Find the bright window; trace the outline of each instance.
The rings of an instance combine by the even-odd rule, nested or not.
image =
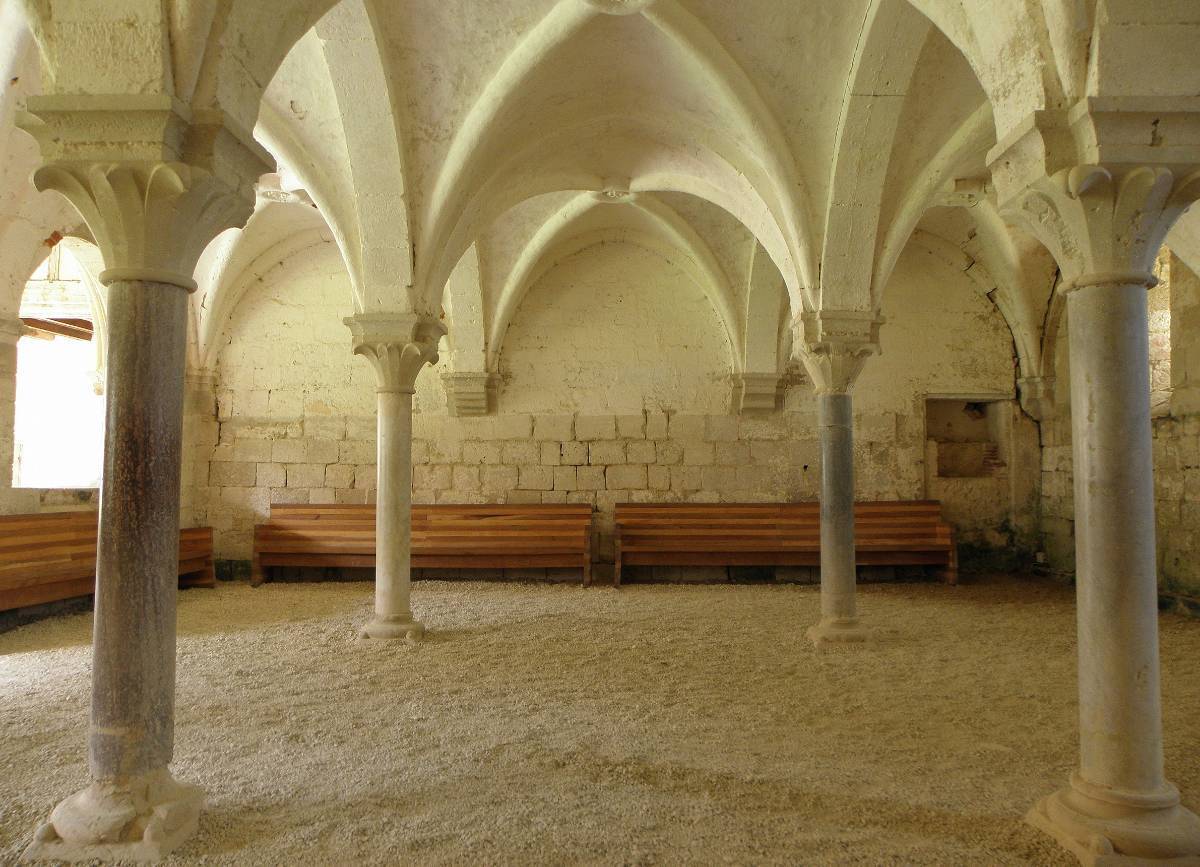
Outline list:
[[[13,481],[15,487],[56,488],[93,488],[99,485],[102,463],[105,403],[99,370],[99,354],[92,329],[93,311],[85,274],[69,253],[59,244],[27,284],[19,314],[31,333],[18,340]]]

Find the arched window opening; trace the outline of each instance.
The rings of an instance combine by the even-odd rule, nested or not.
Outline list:
[[[102,463],[105,400],[103,395],[102,360],[93,297],[86,270],[63,244],[56,245],[26,284],[19,314],[27,333],[18,340],[14,441],[13,486],[32,488],[96,488],[99,484]]]

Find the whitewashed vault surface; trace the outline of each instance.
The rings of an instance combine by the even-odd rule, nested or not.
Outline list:
[[[1046,314],[1055,264],[1003,207],[1020,184],[1059,167],[1052,146],[1069,139],[1074,156],[1096,155],[1110,115],[1158,137],[1162,160],[1173,163],[1194,139],[1186,114],[1200,77],[1186,50],[1200,14],[1187,3],[1077,0],[850,0],[844,3],[698,0],[531,0],[479,3],[290,0],[267,8],[249,0],[214,3],[5,1],[1,53],[10,81],[1,104],[0,314],[13,315],[21,287],[52,233],[89,235],[63,200],[29,185],[38,149],[12,122],[29,97],[97,94],[125,110],[160,96],[196,119],[214,116],[278,170],[259,193],[259,211],[247,227],[224,234],[202,258],[192,305],[191,364],[211,369],[213,343],[246,287],[278,258],[332,235],[343,254],[358,311],[413,311],[447,319],[452,384],[466,414],[487,408],[482,394],[499,365],[506,335],[530,286],[557,263],[594,243],[632,243],[669,258],[700,287],[724,328],[734,386],[770,390],[792,352],[789,320],[814,310],[877,312],[900,251],[913,242],[963,264],[1002,310],[1015,336],[1027,406],[1034,408],[1057,312]],[[1194,262],[1197,232],[1184,221],[1171,240]],[[1131,112],[1133,96],[1154,98],[1158,119]],[[1079,106],[1104,117],[1081,129]],[[1142,63],[1137,52],[1153,44],[1156,63]]]

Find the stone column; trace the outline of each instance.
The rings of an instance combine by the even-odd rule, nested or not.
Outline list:
[[[362,628],[363,638],[419,640],[425,627],[413,618],[410,603],[411,572],[412,406],[416,377],[424,366],[438,361],[438,342],[447,329],[439,320],[413,315],[359,314],[346,320],[354,339],[354,352],[370,360],[377,380],[377,474],[375,616]]]
[[[14,438],[17,361],[17,343],[24,329],[18,318],[11,320],[0,320],[0,489],[8,489],[12,487],[14,467]]]
[[[821,620],[806,633],[817,647],[827,642],[862,642],[871,635],[859,622],[856,604],[856,559],[854,529],[853,403],[850,391],[867,358],[878,349],[878,320],[873,314],[850,311],[827,311],[802,319],[801,357],[816,387],[818,398],[818,425],[822,462],[820,520]]]
[[[817,643],[833,632],[844,639],[865,638],[865,631],[859,626],[855,599],[856,571],[854,520],[853,405],[850,393],[819,393],[818,398],[818,422],[822,464],[820,516],[821,623],[809,629],[809,637]]]
[[[106,269],[99,278],[108,290],[108,321],[106,434],[97,556],[93,654],[93,683],[89,752],[90,786],[58,804],[25,853],[27,858],[65,860],[158,860],[195,831],[204,796],[197,787],[175,782],[168,768],[173,755],[177,572],[182,412],[188,292],[196,288],[190,275],[204,246],[222,230],[241,223],[250,213],[250,178],[224,171],[220,177],[196,164],[158,159],[173,145],[105,141],[98,145],[106,157],[81,158],[99,132],[127,129],[136,107],[107,118],[103,112],[64,108],[60,97],[29,101],[38,119],[26,126],[38,136],[47,163],[34,176],[36,187],[66,194],[85,219],[103,255]],[[193,136],[185,120],[158,106],[149,120],[172,127],[173,142]],[[206,130],[195,133],[200,143],[223,139],[225,133]],[[112,159],[112,153],[139,153],[146,158]],[[261,164],[247,155],[246,168]],[[223,154],[227,161],[237,154],[236,148]]]
[[[1082,165],[1044,180],[1021,203],[1024,219],[1056,256],[1065,275],[1070,323],[1071,394],[1076,522],[1080,764],[1066,788],[1038,803],[1028,818],[1089,864],[1181,859],[1178,863],[1196,863],[1200,857],[1200,818],[1180,805],[1180,794],[1164,775],[1159,682],[1154,502],[1148,368],[1147,287],[1154,285],[1153,260],[1172,222],[1200,190],[1200,182],[1177,183],[1172,172],[1159,168],[1107,168]]]

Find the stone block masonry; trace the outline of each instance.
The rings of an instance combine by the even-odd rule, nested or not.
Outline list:
[[[650,411],[639,414],[512,415],[463,419],[432,413],[415,416],[413,495],[414,503],[557,502],[587,503],[597,507],[598,557],[611,558],[613,508],[618,502],[691,502],[782,501],[815,499],[820,483],[812,412],[800,411],[750,419],[724,415],[689,415]],[[250,558],[253,525],[266,517],[271,502],[350,503],[372,502],[375,482],[374,420],[366,414],[339,419],[312,417],[289,419],[231,416],[221,419],[195,448],[199,484],[191,494],[194,521],[214,526],[217,557],[225,561]],[[858,480],[860,498],[919,498],[923,475],[886,456],[909,454],[892,441],[865,452]],[[867,423],[869,431],[888,427]]]

